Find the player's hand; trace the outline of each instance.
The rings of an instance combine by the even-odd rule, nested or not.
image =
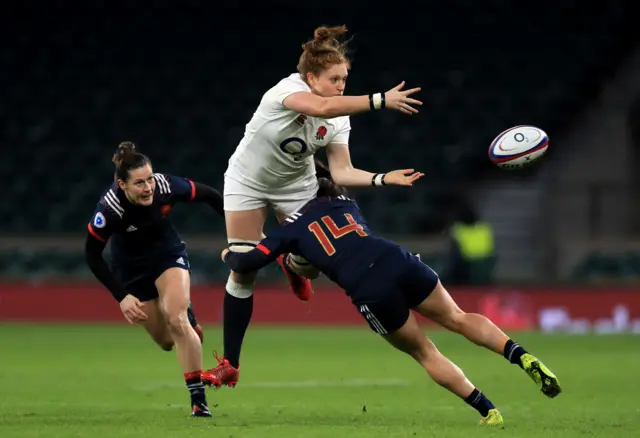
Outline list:
[[[127,321],[131,324],[138,323],[147,320],[147,316],[142,309],[144,304],[137,298],[130,294],[129,294],[120,302],[120,306],[121,310]]]
[[[420,87],[406,90],[402,90],[405,84],[404,80],[398,85],[385,93],[385,107],[391,109],[410,115],[419,112],[411,105],[417,106],[421,106],[422,102],[409,96],[421,90]]]
[[[386,173],[383,179],[384,183],[388,185],[408,186],[412,186],[414,182],[423,177],[425,175],[421,172],[417,172],[413,169],[403,169],[399,170],[396,170]]]

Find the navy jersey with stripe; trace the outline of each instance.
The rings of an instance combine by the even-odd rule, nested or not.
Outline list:
[[[341,196],[334,198],[316,198],[298,212],[292,214],[278,227],[270,231],[268,236],[256,247],[266,254],[291,252],[302,256],[348,293],[356,289],[361,279],[378,257],[390,249],[399,247],[396,243],[373,235],[354,200]]]
[[[176,202],[193,200],[195,194],[195,184],[188,179],[166,174],[157,173],[153,175],[156,185],[151,206],[139,206],[130,202],[123,191],[115,183],[103,193],[88,225],[89,232],[96,238],[104,242],[110,240],[113,265],[147,264],[153,261],[158,255],[185,251],[185,245],[167,216]]]

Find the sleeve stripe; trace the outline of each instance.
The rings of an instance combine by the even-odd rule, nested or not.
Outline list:
[[[88,230],[91,235],[102,242],[105,242],[106,244],[106,240],[100,236],[94,231],[92,226],[90,222],[88,225]]]
[[[171,188],[170,184],[166,178],[163,174],[160,174],[158,175],[165,189],[165,193],[171,193]]]
[[[114,193],[110,190],[105,194],[104,198],[103,198],[108,206],[117,214],[122,218],[124,213],[124,209],[123,208],[120,204],[118,199]]]
[[[265,254],[265,255],[269,255],[271,251],[268,248],[261,244],[258,244],[255,248],[259,250]]]
[[[155,174],[153,175],[157,182],[160,190],[161,195],[162,194],[166,194],[171,193],[171,189],[169,183],[163,174]]]
[[[194,199],[196,194],[196,190],[195,185],[193,181],[189,180],[189,181],[191,188],[191,193],[190,200],[192,200]]]
[[[160,174],[161,175],[158,175],[162,184],[160,184],[164,187],[165,193],[171,193],[171,185],[167,179],[164,175]]]

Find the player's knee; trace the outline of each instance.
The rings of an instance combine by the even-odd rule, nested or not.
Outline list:
[[[169,352],[173,350],[174,344],[173,340],[169,341],[164,341],[158,342],[158,344],[163,351],[165,351]]]
[[[238,282],[234,280],[232,274],[228,280],[225,288],[228,294],[236,298],[245,299],[250,297],[253,295],[254,289],[253,283],[244,284]]]
[[[255,282],[256,273],[239,274],[235,272],[231,272],[229,278],[231,280],[238,284],[244,285],[252,287]]]
[[[229,250],[235,252],[248,252],[255,248],[258,242],[256,241],[245,240],[235,239],[228,239]],[[252,286],[255,281],[256,275],[257,273],[253,272],[253,273],[240,274],[232,271],[230,275],[230,279],[234,281],[235,283],[245,285],[250,285]]]
[[[169,330],[172,335],[183,335],[187,333],[191,328],[185,308],[185,311],[174,311],[170,312],[167,316],[167,322]]]

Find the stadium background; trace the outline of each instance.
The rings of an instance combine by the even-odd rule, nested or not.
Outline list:
[[[427,174],[413,189],[359,189],[354,192],[374,231],[404,243],[444,275],[449,258],[450,227],[460,206],[469,202],[494,229],[496,262],[491,283],[458,285],[453,277],[446,284],[463,309],[481,311],[509,330],[640,333],[640,253],[637,167],[640,161],[640,49],[630,1],[537,1],[534,8],[510,2],[464,0],[394,4],[357,1],[323,5],[277,1],[258,4],[220,0],[203,7],[199,1],[167,2],[74,2],[59,0],[51,2],[3,2],[0,18],[0,139],[3,200],[0,204],[0,318],[5,335],[20,352],[23,332],[9,322],[29,322],[31,341],[48,345],[49,322],[124,323],[117,306],[86,268],[82,252],[88,221],[101,192],[113,179],[111,156],[119,141],[131,140],[152,159],[155,170],[185,176],[221,189],[226,164],[264,91],[295,69],[301,46],[318,25],[346,23],[353,36],[353,64],[347,94],[365,94],[387,90],[404,79],[409,86],[422,86],[420,115],[408,117],[387,111],[352,116],[351,151],[355,166],[376,171],[413,167]],[[171,216],[187,244],[193,269],[193,301],[201,321],[218,325],[226,270],[218,255],[225,245],[224,222],[204,206],[182,205]],[[261,271],[256,292],[255,324],[365,324],[339,290],[319,280],[313,302],[301,303],[292,296],[276,266]],[[550,135],[550,149],[540,164],[519,172],[501,172],[487,161],[487,146],[499,132],[518,123],[539,126]],[[109,325],[98,336],[132,336],[133,328]],[[207,347],[221,348],[221,335],[217,328],[208,331]]]
[[[82,253],[86,224],[100,194],[112,177],[111,153],[120,141],[132,140],[153,159],[155,170],[186,176],[222,189],[225,166],[263,92],[295,69],[301,45],[319,24],[348,23],[353,37],[353,66],[347,92],[359,95],[388,89],[403,80],[410,86],[420,85],[425,106],[416,118],[388,112],[352,116],[351,149],[355,165],[377,171],[414,166],[427,175],[414,189],[363,189],[354,191],[374,230],[409,245],[445,276],[449,257],[450,227],[462,202],[471,202],[482,219],[492,225],[496,241],[495,287],[507,286],[511,297],[525,284],[539,291],[562,286],[587,293],[592,282],[604,281],[627,285],[640,275],[635,174],[639,141],[638,56],[633,25],[624,2],[576,4],[569,0],[545,4],[525,13],[491,2],[424,3],[419,14],[398,12],[402,20],[389,20],[388,11],[371,4],[365,15],[357,2],[337,8],[286,4],[257,6],[248,14],[229,1],[201,14],[197,2],[184,2],[180,8],[96,2],[77,8],[62,0],[45,6],[27,2],[7,4],[3,18],[1,136],[3,154],[0,171],[6,184],[5,199],[0,206],[0,271],[4,281],[46,292],[49,284],[81,283],[85,299],[109,299],[87,270]],[[217,256],[224,245],[224,222],[203,206],[183,205],[171,214],[188,244],[195,284],[217,292],[228,272]],[[502,172],[488,163],[487,144],[502,130],[521,123],[543,127],[552,139],[544,163],[524,172]],[[286,294],[281,273],[274,267],[261,273],[260,287]],[[634,296],[626,306],[637,310]],[[2,317],[12,317],[5,304]]]

